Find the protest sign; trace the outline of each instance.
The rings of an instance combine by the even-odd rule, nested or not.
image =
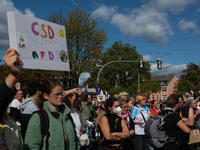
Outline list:
[[[70,71],[66,40],[65,28],[64,26],[53,23],[36,18],[17,13],[12,12],[8,11],[7,14],[8,24],[8,28],[10,47],[16,49],[19,53],[19,55],[22,60],[22,65],[18,68],[38,69],[47,70],[51,70]]]
[[[98,101],[105,101],[105,95],[98,95]]]

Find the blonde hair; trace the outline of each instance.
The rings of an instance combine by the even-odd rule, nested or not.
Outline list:
[[[124,91],[119,93],[119,97],[123,96],[124,95],[128,95],[128,93]]]
[[[141,100],[146,99],[146,97],[142,95],[137,95],[136,99],[136,103],[140,102]]]
[[[185,104],[188,106],[193,103],[194,99],[187,99]]]

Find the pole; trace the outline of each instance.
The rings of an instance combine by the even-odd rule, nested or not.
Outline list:
[[[124,63],[137,62],[141,62],[139,61],[135,61],[123,60],[125,61],[121,60],[119,61],[111,61],[102,66],[102,67],[99,71],[97,77],[97,85],[99,82],[99,76],[104,67],[108,65],[108,64],[115,63]],[[158,62],[156,61],[142,61],[145,62]]]
[[[140,91],[140,73],[138,71],[138,94]]]

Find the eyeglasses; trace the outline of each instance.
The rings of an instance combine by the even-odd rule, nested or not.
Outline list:
[[[63,97],[64,96],[64,92],[60,93],[51,94],[54,95],[55,98],[59,98],[57,97],[62,96]]]

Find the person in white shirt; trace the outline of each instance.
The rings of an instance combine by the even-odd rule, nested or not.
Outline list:
[[[16,123],[20,130],[21,130],[20,117],[21,112],[19,106],[22,102],[23,97],[23,93],[20,89],[19,92],[18,90],[15,96],[15,99],[11,102],[10,107],[10,111],[9,115],[16,121]]]
[[[144,131],[145,127],[145,122],[152,116],[151,113],[151,112],[148,106],[146,106],[146,100],[145,96],[139,95],[136,98],[137,106],[135,107],[131,110],[131,114],[130,116],[133,120],[135,124],[135,132],[134,145],[135,149],[140,150],[150,150],[149,144],[148,143],[147,138]]]
[[[72,93],[64,97],[63,101],[71,110],[70,114],[71,114],[73,120],[76,126],[76,132],[78,137],[80,138],[81,134],[82,136],[82,132],[84,129],[84,125],[82,117],[80,110],[80,107],[79,107],[81,103],[80,93]]]
[[[19,105],[21,104],[23,97],[23,93],[20,89],[19,92],[18,90],[15,96],[15,99],[11,102],[10,107],[19,109]]]

